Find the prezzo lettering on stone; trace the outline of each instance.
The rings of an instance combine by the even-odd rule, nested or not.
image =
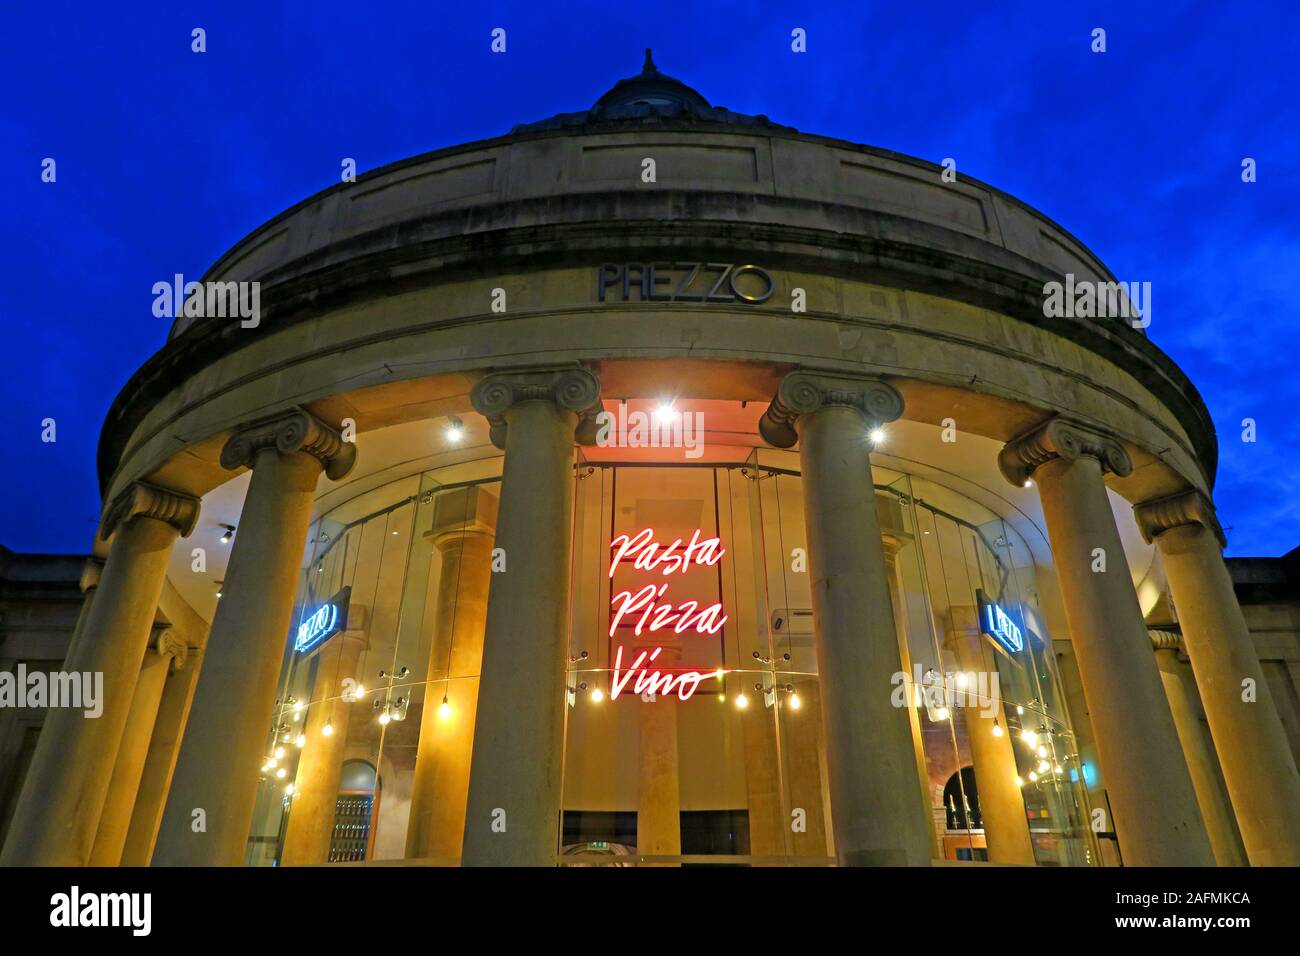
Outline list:
[[[770,273],[760,267],[750,264],[691,262],[668,263],[605,263],[598,269],[597,296],[600,302],[608,301],[606,292],[613,288],[623,301],[632,301],[634,290],[642,301],[737,302],[754,305],[766,302],[775,291],[775,282]]]

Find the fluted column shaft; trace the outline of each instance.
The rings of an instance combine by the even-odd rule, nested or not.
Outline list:
[[[244,860],[264,752],[271,729],[278,675],[285,651],[315,490],[323,465],[330,478],[342,478],[355,460],[355,446],[342,442],[337,433],[302,410],[251,425],[230,439],[221,456],[226,468],[251,466],[252,474],[205,657],[153,859],[154,865],[240,865]]]
[[[155,724],[168,675],[177,659],[184,657],[184,646],[170,636],[169,628],[158,628],[145,655],[133,694],[129,717],[123,732],[109,788],[89,862],[93,866],[116,866],[120,864]]]
[[[171,549],[178,536],[190,533],[197,518],[199,505],[197,499],[138,482],[126,490],[107,508],[100,535],[113,538],[109,554],[81,633],[64,665],[64,671],[92,679],[102,673],[102,714],[90,719],[81,708],[53,707],[49,711],[0,858],[0,865],[81,866],[88,863],[113,772],[119,744],[128,721],[134,691],[151,634]]]
[[[598,405],[599,386],[593,375],[582,368],[492,374],[477,384],[470,396],[476,410],[489,419],[494,443],[505,450],[495,546],[504,552],[505,570],[494,573],[490,587],[462,855],[462,865],[554,865],[558,852],[565,695],[565,665],[571,572],[574,440],[580,417]]]
[[[1093,723],[1124,862],[1136,866],[1213,866],[1213,856],[1173,720],[1150,649],[1149,639],[1103,479],[1103,466],[1122,475],[1132,470],[1127,454],[1115,440],[1056,419],[1005,447],[998,461],[1006,478],[1021,486],[1032,475],[1039,492],[1058,573],[1067,621]]]
[[[1134,511],[1144,535],[1160,549],[1187,651],[1243,841],[1252,866],[1300,866],[1300,776],[1222,557],[1223,538],[1209,500],[1195,491],[1138,506]]]
[[[786,376],[759,427],[766,440],[783,448],[799,443],[815,636],[836,856],[841,865],[929,865],[931,840],[916,797],[918,773],[906,709],[892,706],[893,677],[902,668],[872,480],[869,431],[900,416],[903,402],[893,388],[881,382],[838,375],[798,371]]]

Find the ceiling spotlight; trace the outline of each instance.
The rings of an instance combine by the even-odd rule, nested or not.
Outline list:
[[[885,431],[881,428],[878,427],[871,430],[869,434],[869,438],[874,445],[880,445],[884,443],[885,439]]]
[[[236,530],[237,530],[235,526],[227,524],[222,524],[220,525],[224,530],[220,538],[221,543],[225,543],[227,544],[231,541]]]
[[[444,433],[447,440],[451,443],[455,444],[460,442],[464,436],[464,424],[462,420],[455,416],[449,416],[447,425]]]
[[[1033,483],[1031,479],[1026,479],[1024,483],[1023,487],[1028,488],[1032,487]]]
[[[653,414],[654,421],[659,424],[663,424],[670,423],[674,418],[676,414],[672,402],[660,402]]]

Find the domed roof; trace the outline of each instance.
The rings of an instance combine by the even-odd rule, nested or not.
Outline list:
[[[756,126],[785,130],[793,129],[772,122],[764,115],[751,116],[712,106],[699,92],[677,79],[660,72],[653,60],[651,50],[647,47],[641,73],[620,80],[597,100],[589,110],[571,113],[562,113],[542,121],[517,125],[511,131],[511,135],[606,123],[653,123],[668,119],[678,120],[682,119],[731,125]]]

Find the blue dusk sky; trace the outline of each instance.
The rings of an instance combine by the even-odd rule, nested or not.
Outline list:
[[[1300,128],[1295,91],[1300,52],[1300,3],[1266,3],[624,3],[190,3],[11,3],[0,36],[0,173],[4,203],[0,417],[7,457],[0,500],[0,543],[19,551],[87,552],[100,508],[94,459],[98,435],[110,403],[136,368],[163,344],[169,321],[152,316],[152,285],[177,273],[197,279],[228,246],[286,207],[338,181],[341,157],[356,157],[361,172],[427,150],[506,133],[512,125],[587,107],[616,80],[639,71],[647,45],[661,70],[694,86],[713,103],[818,133],[941,161],[1023,199],[1072,231],[1124,280],[1153,283],[1151,338],[1187,372],[1207,402],[1222,444],[1216,496],[1233,555],[1277,556],[1300,544],[1300,383],[1294,277],[1300,273]],[[505,55],[488,50],[494,27],[508,31]],[[207,30],[207,53],[190,52],[192,28]],[[44,157],[57,160],[57,183],[40,182]],[[795,27],[807,30],[807,53],[790,52]],[[1258,182],[1242,183],[1244,157],[1257,160]],[[1257,421],[1257,442],[1242,442],[1242,419]],[[40,440],[44,418],[57,421],[57,442]],[[1106,53],[1089,49],[1097,26],[1106,29]]]

